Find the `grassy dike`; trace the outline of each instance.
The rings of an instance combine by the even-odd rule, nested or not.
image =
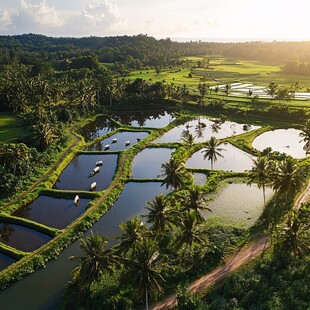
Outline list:
[[[201,109],[190,105],[190,109],[179,113],[179,117],[164,128],[158,129],[130,127],[119,124],[117,129],[91,142],[86,144],[81,136],[77,134],[75,138],[71,137],[71,141],[76,140],[71,145],[47,172],[45,176],[38,180],[26,193],[21,195],[22,200],[15,199],[11,202],[0,207],[0,218],[12,223],[16,220],[19,225],[23,225],[46,233],[54,237],[53,239],[35,251],[28,253],[21,252],[0,244],[0,251],[20,260],[6,269],[0,272],[0,288],[2,289],[26,275],[41,267],[43,267],[48,260],[57,258],[61,250],[68,246],[79,237],[107,212],[118,198],[126,182],[130,181],[131,175],[132,161],[137,154],[147,147],[163,147],[176,148],[172,156],[184,161],[188,158],[196,151],[203,147],[203,143],[198,143],[189,148],[183,143],[150,144],[151,141],[157,138],[174,127],[182,124],[200,114]],[[82,191],[63,191],[51,189],[63,170],[77,154],[85,153],[90,154],[90,152],[82,152],[81,150],[86,146],[97,142],[122,130],[135,131],[146,131],[151,134],[127,150],[114,152],[118,154],[118,159],[116,171],[113,179],[109,187],[103,191],[94,193]],[[58,197],[67,198],[78,192],[81,197],[93,198],[93,201],[89,203],[86,211],[63,230],[55,230],[28,220],[21,220],[9,215],[20,207],[29,203],[42,194]],[[272,128],[273,127],[267,127],[222,140],[231,143],[255,155],[254,151],[251,147],[251,143],[257,135]],[[208,191],[214,191],[217,187],[220,181],[228,177],[237,177],[244,176],[245,174],[215,171],[211,172],[206,169],[189,169],[189,171],[201,171],[208,174],[208,181],[204,188]],[[218,111],[207,111],[214,115],[219,115]],[[234,120],[233,114],[230,120]],[[247,118],[247,122],[250,122],[250,118]],[[145,180],[135,180],[142,182]],[[82,125],[86,124],[85,120]]]

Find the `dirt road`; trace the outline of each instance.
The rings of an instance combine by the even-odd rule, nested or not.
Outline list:
[[[267,247],[269,247],[268,236],[262,236],[257,238],[253,243],[243,248],[233,256],[232,256],[227,259],[225,264],[219,267],[210,273],[204,276],[193,282],[189,286],[190,290],[195,293],[206,289],[218,283],[231,273],[243,265],[262,254]],[[168,297],[163,301],[151,307],[152,310],[168,309],[173,307],[177,305],[176,299],[176,295],[174,294]],[[307,188],[302,192],[298,198],[295,203],[294,208],[298,208],[304,203],[310,200],[310,180],[309,180]]]

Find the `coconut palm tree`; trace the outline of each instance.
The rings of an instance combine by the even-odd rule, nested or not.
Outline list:
[[[133,258],[125,260],[125,278],[128,278],[132,284],[139,293],[145,292],[145,296],[146,308],[148,310],[149,293],[151,295],[162,291],[161,282],[164,282],[161,272],[164,266],[163,262],[163,258],[158,249],[156,243],[150,239],[146,239],[142,243],[137,244],[137,249]]]
[[[174,158],[170,158],[170,160],[169,161],[162,164],[162,171],[163,173],[159,176],[163,176],[164,178],[162,185],[164,185],[165,183],[167,190],[170,186],[171,187],[175,188],[177,190],[181,189],[185,184],[183,178],[185,171],[184,163]]]
[[[257,188],[262,188],[263,192],[264,205],[266,208],[266,197],[265,193],[266,187],[269,183],[271,175],[271,162],[268,158],[263,156],[264,157],[259,157],[255,160],[253,160],[253,164],[254,164],[252,168],[249,172],[248,179],[248,184],[252,184],[254,183],[259,187]]]
[[[80,239],[80,246],[85,256],[72,256],[68,259],[74,260],[78,260],[79,264],[72,272],[73,279],[79,283],[79,287],[83,288],[88,286],[95,281],[98,280],[104,270],[105,271],[112,272],[117,265],[118,267],[118,258],[115,254],[112,249],[106,249],[108,239],[97,234],[95,236],[91,231],[91,234],[84,239]]]
[[[122,232],[121,236],[117,237],[116,239],[122,242],[120,244],[116,246],[117,251],[121,251],[119,252],[126,254],[131,248],[133,256],[134,254],[137,243],[141,242],[144,238],[146,234],[147,230],[144,224],[141,220],[141,219],[136,216],[132,219],[130,219],[124,223],[121,223],[119,226]]]
[[[169,208],[169,204],[167,196],[166,196],[161,193],[161,194],[155,196],[153,200],[152,201],[147,203],[148,207],[145,208],[149,211],[149,212],[147,216],[146,215],[147,221],[148,223],[152,224],[151,229],[156,232],[158,232],[162,234],[164,234],[167,228],[171,227],[171,225],[175,222],[175,218],[178,214],[179,213],[175,210]]]
[[[205,145],[205,149],[201,152],[204,153],[204,157],[203,155],[204,160],[207,159],[211,161],[211,170],[213,170],[214,164],[217,159],[217,157],[223,157],[223,155],[219,152],[224,151],[226,150],[222,148],[219,148],[220,142],[221,141],[217,140],[214,136],[212,136],[209,141],[207,141]]]
[[[275,168],[272,178],[271,183],[274,190],[281,194],[285,194],[286,200],[287,203],[288,195],[291,195],[302,186],[303,182],[303,177],[300,169],[298,165],[296,160],[290,157],[288,157],[280,162]]]
[[[308,155],[310,152],[310,120],[308,120],[305,125],[302,131],[299,135],[299,136],[303,138],[301,141],[301,142],[305,142],[304,150],[305,150]]]
[[[299,209],[294,209],[290,212],[287,220],[285,225],[281,227],[278,227],[277,238],[277,242],[286,253],[288,252],[293,254],[295,256],[300,256],[306,251],[310,252],[310,224],[309,220],[310,216],[310,204],[304,205]]]
[[[178,226],[180,230],[176,240],[175,247],[176,249],[180,249],[183,245],[185,245],[185,249],[184,253],[185,253],[189,250],[190,255],[191,255],[193,246],[195,243],[200,245],[203,244],[207,245],[208,241],[203,232],[201,228],[201,225],[197,222],[196,215],[194,211],[189,211],[183,213],[182,219],[179,226]]]
[[[224,92],[227,97],[229,93],[230,93],[231,89],[231,84],[227,83],[229,84],[226,84],[223,92]]]
[[[205,194],[202,190],[198,185],[194,185],[190,187],[189,187],[185,194],[180,200],[183,207],[182,211],[193,211],[196,217],[197,223],[201,223],[205,220],[201,212],[206,211],[212,212],[211,208],[206,207],[206,203]]]

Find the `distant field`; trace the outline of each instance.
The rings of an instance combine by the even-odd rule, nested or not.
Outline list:
[[[24,125],[22,121],[18,119],[14,113],[0,113],[0,143],[3,142],[13,142],[20,138],[27,131],[27,127],[25,126]]]
[[[139,78],[152,82],[163,81],[167,83],[174,83],[174,85],[181,85],[186,84],[192,92],[198,93],[198,84],[203,82],[210,85],[223,84],[237,82],[249,83],[260,86],[266,86],[271,82],[275,82],[278,84],[288,87],[292,84],[298,81],[301,88],[297,91],[307,91],[310,87],[310,78],[305,75],[291,75],[282,73],[280,65],[262,63],[254,61],[244,61],[228,59],[218,56],[194,57],[183,58],[185,63],[183,67],[168,69],[164,69],[157,75],[155,70],[145,70],[133,71],[128,78],[132,80]],[[302,103],[296,100],[289,102],[290,105],[309,107],[310,103],[309,101]],[[196,68],[198,61],[204,61],[205,64],[207,58],[210,60],[209,67]],[[192,78],[188,76],[191,71],[191,67],[195,67],[192,70]]]

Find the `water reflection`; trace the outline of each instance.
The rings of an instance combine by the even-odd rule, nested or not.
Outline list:
[[[71,162],[63,171],[55,185],[56,189],[69,190],[90,190],[90,185],[94,182],[96,182],[96,190],[100,191],[106,189],[109,185],[114,175],[117,164],[117,154],[105,154],[95,155],[91,154],[87,155],[83,154],[81,155],[75,156]],[[96,166],[96,162],[102,160],[104,165],[100,167],[100,171],[92,176],[90,175]]]
[[[273,131],[269,131],[262,134],[255,138],[252,144],[253,147],[262,152],[265,148],[270,147],[272,148],[272,151],[277,151],[282,153],[282,152],[295,158],[303,158],[307,156],[306,151],[304,148],[305,142],[301,141],[302,139],[299,135],[301,132],[301,130],[294,129],[278,129]]]
[[[133,167],[132,172],[133,178],[157,178],[161,173],[161,166],[164,162],[168,162],[174,149],[162,148],[146,148],[141,152],[137,155],[135,157],[133,161]]]
[[[175,115],[173,113],[165,111],[138,112],[131,112],[127,112],[114,114],[112,117],[117,121],[125,125],[130,126],[142,127],[161,128],[166,126],[172,121],[175,119]]]
[[[126,149],[140,141],[140,140],[144,138],[149,134],[146,132],[137,132],[123,131],[117,133],[90,146],[85,149],[88,151],[102,151],[106,150],[113,151],[117,151]],[[104,149],[106,145],[110,145],[108,149]],[[127,145],[126,143],[127,141],[131,142]]]
[[[38,248],[51,239],[50,237],[42,233],[36,231],[32,229],[17,225],[13,224],[4,223],[0,223],[0,242],[15,248],[19,250],[29,252],[34,250]]]
[[[153,142],[158,143],[181,142],[182,135],[185,130],[195,136],[195,142],[202,142],[210,140],[211,136],[213,136],[218,139],[220,139],[239,134],[243,133],[247,131],[257,129],[261,127],[252,125],[246,124],[241,124],[234,122],[217,119],[212,120],[207,118],[198,118],[197,120],[193,120],[186,123],[182,125],[176,127],[171,130],[158,139]]]
[[[225,152],[224,150],[220,152],[223,157],[218,157],[214,164],[214,170],[219,170],[241,172],[251,169],[253,165],[253,161],[254,157],[247,153],[239,149],[228,143],[224,144],[224,143],[219,145],[219,147],[225,149]],[[206,149],[201,149],[193,154],[186,162],[186,167],[191,168],[200,169],[204,168],[205,169],[211,169],[211,161],[206,159],[205,161],[203,158],[204,154],[201,152]]]
[[[84,212],[87,205],[92,199],[84,199],[80,198],[79,203],[75,207],[73,199],[56,198],[47,196],[40,196],[30,204],[20,208],[12,214],[15,216],[24,218],[41,223],[48,226],[60,229],[62,229],[65,227],[78,217]]]
[[[81,128],[79,132],[84,138],[86,142],[92,141],[93,140],[116,129],[117,128],[115,124],[109,119],[105,116],[100,116],[96,118],[96,120],[88,124],[82,128]]]

